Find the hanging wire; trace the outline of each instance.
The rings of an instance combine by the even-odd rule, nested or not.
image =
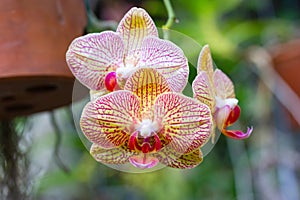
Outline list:
[[[20,150],[20,142],[22,138],[26,123],[26,119],[17,118],[19,119],[5,120],[0,121],[0,164],[1,162],[0,171],[0,199],[29,199],[28,188],[29,183],[28,182],[28,170],[29,162],[27,156],[27,150]]]
[[[55,116],[54,111],[51,111],[50,114],[50,120],[54,130],[55,138],[55,143],[53,155],[56,163],[60,169],[62,169],[65,173],[69,174],[70,172],[70,170],[64,163],[61,159],[59,155],[59,151],[61,144],[62,139],[61,134],[61,132],[57,123]]]

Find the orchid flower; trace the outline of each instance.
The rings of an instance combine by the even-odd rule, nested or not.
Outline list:
[[[181,92],[187,84],[187,79],[189,71],[187,60],[182,50],[174,44],[172,42],[158,38],[158,32],[152,19],[144,9],[134,7],[128,11],[118,25],[116,32],[110,31],[106,31],[99,33],[92,33],[75,39],[70,45],[66,55],[66,60],[72,72],[78,80],[91,90],[91,93],[100,96],[103,94],[124,88],[127,79],[140,67],[147,67],[154,68],[165,77],[172,91]]]
[[[85,107],[82,114],[80,123],[82,131],[89,140],[93,143],[90,150],[91,155],[98,161],[108,164],[121,164],[130,163],[134,166],[142,169],[151,168],[160,163],[173,168],[191,168],[197,166],[202,160],[202,154],[200,149],[210,138],[212,123],[211,113],[208,106],[194,99],[172,91],[167,79],[161,74],[159,70],[152,68],[139,68],[128,78],[123,90],[115,91],[102,96],[93,101],[89,102]]]
[[[239,130],[228,130],[227,127],[235,123],[238,119],[240,115],[240,108],[238,105],[238,99],[236,99],[234,90],[234,86],[230,78],[219,69],[213,70],[213,63],[209,47],[208,45],[203,47],[200,53],[198,61],[197,72],[198,74],[193,82],[192,86],[195,98],[202,102],[206,104],[210,107],[214,120],[214,127],[217,126],[220,131],[225,135],[232,138],[237,139],[244,139],[250,136],[253,129],[248,127],[245,133]],[[214,133],[212,138],[214,142]]]

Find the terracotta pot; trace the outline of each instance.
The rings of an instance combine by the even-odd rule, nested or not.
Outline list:
[[[272,49],[272,53],[273,64],[274,68],[283,79],[300,98],[300,77],[299,79],[300,71],[300,39],[296,39],[284,44],[279,45]],[[299,124],[297,124],[295,120],[292,117],[292,124],[294,128],[300,128]]]
[[[74,78],[69,70],[65,61],[65,53],[71,41],[75,38],[83,34],[86,23],[86,17],[85,8],[83,0],[1,0],[0,3],[0,103],[0,118],[9,118],[21,115],[25,115],[40,111],[47,110],[62,106],[70,103],[72,98],[72,90],[74,82]]]

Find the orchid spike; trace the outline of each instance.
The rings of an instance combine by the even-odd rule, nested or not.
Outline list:
[[[205,45],[201,51],[199,56],[197,70],[198,74],[193,82],[192,86],[194,95],[195,98],[209,106],[211,110],[212,114],[214,118],[214,127],[217,126],[220,131],[225,135],[232,138],[237,139],[243,139],[248,138],[253,130],[253,128],[247,128],[247,131],[245,133],[239,130],[228,130],[227,128],[237,121],[240,115],[240,108],[238,105],[238,101],[235,96],[234,87],[233,83],[228,76],[219,69],[213,70],[213,62],[210,51],[209,46]],[[214,142],[214,134],[212,134],[212,139]]]
[[[142,169],[151,168],[157,165],[159,162],[167,166],[175,168],[191,168],[197,166],[202,160],[202,155],[200,148],[209,140],[212,126],[212,119],[210,110],[208,106],[194,99],[172,91],[166,78],[157,69],[151,68],[138,68],[128,79],[123,90],[118,90],[102,96],[93,101],[89,102],[85,107],[82,114],[80,123],[82,131],[85,135],[93,144],[90,151],[92,155],[97,161],[109,164],[119,164],[130,163],[135,167]]]
[[[66,60],[70,69],[78,80],[92,91],[91,93],[100,96],[107,93],[124,88],[126,81],[138,68],[145,67],[155,68],[160,73],[164,76],[172,91],[177,92],[181,92],[186,85],[189,72],[187,60],[182,50],[170,41],[159,39],[157,29],[152,19],[144,9],[134,7],[128,11],[118,25],[116,32],[110,31],[106,31],[99,33],[92,33],[75,39],[71,44],[66,54]]]

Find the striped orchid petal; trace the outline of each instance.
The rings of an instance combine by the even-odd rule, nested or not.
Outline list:
[[[215,94],[214,90],[212,87],[210,83],[209,78],[206,71],[200,71],[199,73],[194,80],[192,84],[193,91],[194,95],[194,99],[195,98],[201,102],[209,106],[212,112],[215,110],[215,103],[216,105]]]
[[[213,81],[216,93],[216,95],[220,98],[224,99],[231,98],[235,98],[234,86],[232,82],[227,75],[222,72],[221,70],[217,69],[216,69],[213,75]]]
[[[207,74],[210,79],[213,75],[213,70],[214,72],[213,65],[213,61],[211,55],[210,49],[208,45],[205,45],[202,49],[199,55],[197,69],[198,74],[202,71],[206,71]]]
[[[107,164],[123,164],[128,163],[128,161],[130,157],[135,155],[136,153],[128,151],[127,151],[121,147],[117,147],[109,149],[102,148],[102,147],[96,144],[92,144],[90,151],[90,153],[94,158],[96,160],[99,162],[101,162]]]
[[[66,54],[66,60],[72,72],[79,81],[83,84],[90,89],[95,90],[100,90],[105,87],[104,82],[106,76],[108,72],[113,71],[117,68],[119,64],[122,60],[124,53],[124,45],[122,39],[115,33],[111,31],[104,31],[106,32],[90,34],[78,38],[73,41],[70,46]]]
[[[169,41],[160,39],[156,37],[148,37],[144,39],[142,44],[139,65],[141,66],[152,67],[154,68],[165,77],[172,91],[177,92],[181,92],[185,87],[187,83],[189,71],[187,59],[184,54],[182,50],[174,44]]]
[[[198,148],[188,153],[184,154],[182,154],[170,148],[165,148],[163,149],[155,155],[161,163],[165,165],[173,168],[186,169],[194,168],[202,162],[203,158],[201,150]]]
[[[185,96],[181,94],[171,92],[162,94],[156,99],[155,103],[154,120],[161,122],[161,127],[163,127],[163,133],[167,139],[171,141],[167,147],[173,149],[178,152],[183,153],[187,153],[192,151],[195,149],[200,147],[205,144],[208,140],[210,136],[211,130],[212,120],[209,107],[191,98]]]
[[[139,49],[145,37],[149,36],[153,36],[158,37],[158,34],[157,29],[153,21],[149,15],[144,9],[140,8],[132,7],[126,14],[120,22],[117,28],[117,34],[118,32],[124,41],[125,51],[126,56],[130,50],[134,51]],[[135,54],[134,52],[131,53]]]
[[[126,90],[128,90],[134,93],[139,98],[140,104],[140,109],[141,107],[143,113],[145,113],[149,111],[152,107],[157,96],[165,92],[169,92],[171,90],[170,89],[164,77],[154,69],[152,68],[140,68],[134,73],[133,73],[131,77],[129,77],[124,88]]]
[[[99,98],[92,102],[89,102],[85,107],[82,114],[80,123],[82,131],[89,140],[94,143],[104,148],[110,148],[124,144],[126,140],[128,140],[130,135],[132,131],[132,128],[138,119],[139,117],[139,110],[140,110],[138,98],[135,95],[128,91],[122,91],[120,90],[103,96]]]

